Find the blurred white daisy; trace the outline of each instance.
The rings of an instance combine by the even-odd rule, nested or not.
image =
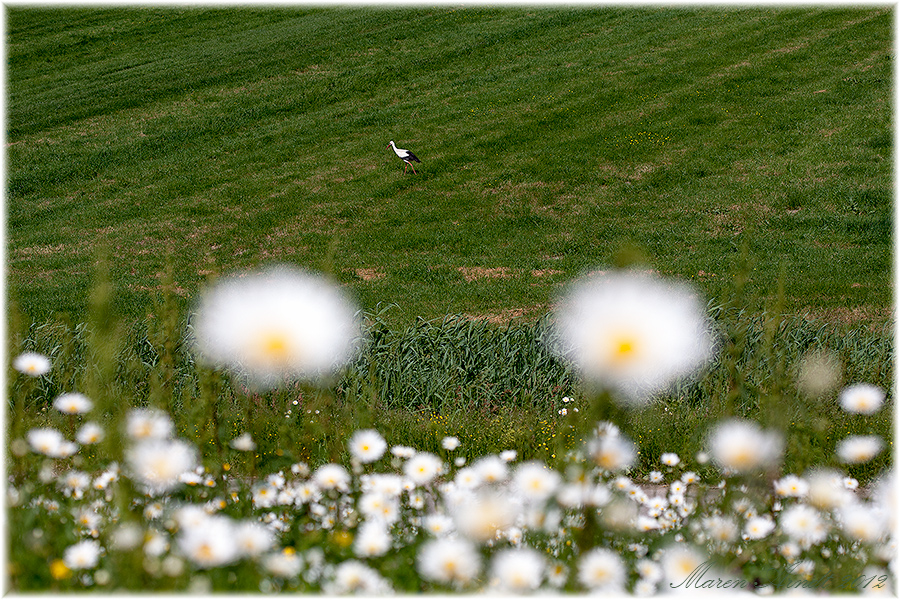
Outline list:
[[[550,497],[559,486],[561,479],[557,472],[546,467],[543,463],[536,461],[531,461],[518,465],[513,476],[513,485],[527,499],[538,502],[543,501]]]
[[[493,483],[504,481],[508,476],[508,472],[507,461],[500,456],[494,455],[487,455],[476,460],[472,466],[480,480],[484,482]]]
[[[85,540],[76,543],[65,550],[62,560],[66,567],[72,570],[90,569],[96,567],[99,562],[101,548],[98,542],[94,540]]]
[[[260,556],[271,549],[275,543],[275,534],[270,528],[257,521],[248,521],[238,522],[234,528],[234,536],[238,551],[243,556],[254,558]]]
[[[850,436],[840,441],[835,451],[842,463],[857,464],[867,462],[876,456],[883,449],[884,445],[882,440],[879,436],[873,435],[867,436]]]
[[[869,415],[877,412],[880,408],[885,398],[885,394],[883,390],[876,386],[864,383],[845,387],[840,394],[839,399],[841,406],[846,412]]]
[[[757,516],[747,519],[744,526],[744,535],[749,539],[761,539],[766,537],[775,529],[775,522],[767,515],[765,516]]]
[[[262,562],[263,567],[266,571],[275,576],[287,579],[299,575],[303,568],[303,558],[291,548],[286,548],[280,552],[270,554],[265,557]]]
[[[458,438],[453,436],[448,436],[443,438],[441,444],[443,449],[450,451],[455,450],[459,446],[460,442]]]
[[[338,565],[335,569],[332,581],[323,586],[323,592],[328,595],[346,595],[351,593],[359,595],[384,595],[391,592],[390,584],[376,571],[370,567],[356,560],[346,560]]]
[[[129,436],[134,439],[161,439],[169,437],[172,433],[173,429],[173,424],[169,415],[160,410],[151,408],[137,408],[129,411],[126,417],[126,431]]]
[[[281,265],[264,272],[245,274],[223,280],[204,293],[195,312],[192,324],[195,346],[200,355],[212,363],[250,377],[251,381],[262,387],[272,387],[284,382],[298,380],[316,380],[332,373],[350,359],[362,330],[355,309],[339,288],[318,276]]]
[[[241,550],[238,545],[238,539],[235,535],[235,527],[230,518],[222,516],[210,516],[201,527],[190,527],[181,530],[178,540],[178,546],[184,556],[199,568],[211,568],[229,564],[237,561],[241,556]]]
[[[709,438],[709,448],[714,460],[722,467],[740,473],[771,467],[780,460],[784,441],[779,434],[762,430],[758,424],[752,421],[733,419],[716,425]]]
[[[75,392],[61,394],[53,401],[53,407],[60,412],[68,414],[82,414],[91,410],[93,406],[93,402],[83,394]]]
[[[440,583],[462,586],[473,581],[479,574],[481,567],[481,560],[473,544],[465,540],[445,538],[427,542],[423,545],[418,554],[416,563],[419,572],[423,578]]]
[[[391,448],[391,453],[395,456],[399,458],[408,459],[416,454],[416,450],[413,448],[408,446],[396,445]]]
[[[686,544],[680,543],[668,547],[663,550],[660,562],[664,578],[672,586],[680,585],[690,576],[693,571],[705,563],[708,559],[695,548]],[[662,586],[668,590],[670,586]]]
[[[491,564],[492,583],[501,591],[516,593],[524,593],[536,590],[541,585],[545,569],[545,560],[535,549],[524,548],[503,549],[494,554]]]
[[[333,463],[329,463],[318,468],[313,474],[311,479],[319,488],[324,490],[335,489],[342,491],[346,491],[350,482],[350,475],[343,466]]]
[[[382,556],[391,548],[392,540],[387,527],[383,522],[377,521],[365,521],[358,529],[353,544],[354,553],[359,557],[365,557]]]
[[[623,435],[604,435],[597,438],[593,438],[588,441],[586,448],[588,454],[598,466],[607,471],[619,471],[629,468],[635,461],[637,457],[637,450],[633,442]]]
[[[51,362],[47,357],[41,354],[32,352],[26,352],[16,357],[13,362],[13,367],[21,373],[34,377],[38,377],[47,373],[51,367]]]
[[[27,434],[27,440],[31,448],[34,452],[53,457],[59,457],[65,448],[66,441],[62,434],[57,430],[52,428],[38,428],[30,430]]]
[[[258,447],[248,432],[244,432],[239,436],[233,439],[229,444],[233,449],[240,451],[249,452],[254,450]]]
[[[793,541],[806,548],[824,541],[828,530],[827,525],[818,511],[807,505],[799,504],[790,507],[781,513],[778,523],[782,531]]]
[[[809,486],[806,481],[794,474],[789,474],[774,482],[774,490],[777,495],[783,497],[803,497],[809,492]]]
[[[663,453],[661,456],[660,461],[663,465],[670,466],[675,466],[680,463],[680,459],[677,454],[673,453]]]
[[[83,425],[76,434],[76,441],[83,445],[88,445],[98,443],[104,439],[104,431],[97,423],[89,422]]]
[[[452,515],[454,519],[456,530],[469,539],[481,543],[496,538],[498,533],[512,526],[520,512],[519,507],[507,496],[498,492],[486,492],[464,496],[453,508]]]
[[[839,521],[842,529],[848,536],[866,543],[874,544],[889,534],[888,519],[886,514],[880,507],[869,504],[851,503],[840,508],[838,512]]]
[[[404,464],[403,469],[404,474],[413,482],[417,485],[423,485],[428,483],[442,472],[443,466],[441,459],[435,455],[427,452],[420,452],[411,458]]]
[[[133,477],[140,485],[145,492],[151,495],[158,495],[169,491],[180,485],[180,476],[184,473],[192,470],[197,466],[198,458],[197,451],[192,445],[180,440],[150,439],[140,441],[126,450],[126,459]]]
[[[613,551],[603,548],[594,548],[581,557],[578,564],[578,581],[584,586],[593,592],[622,592],[626,579],[626,572],[624,564],[620,556]]]
[[[371,463],[381,458],[387,448],[387,444],[383,437],[374,429],[365,429],[363,430],[357,430],[352,436],[349,442],[349,450],[352,455],[362,463]]]
[[[562,300],[556,315],[556,326],[560,339],[555,351],[574,365],[589,381],[620,392],[628,402],[641,403],[653,395],[666,389],[679,378],[693,374],[713,356],[713,342],[708,329],[705,308],[694,293],[684,285],[663,280],[655,276],[631,271],[623,271],[604,274],[575,285]]]
[[[810,504],[822,510],[831,510],[847,504],[855,500],[852,492],[846,488],[843,482],[844,477],[840,472],[830,469],[817,469],[810,472],[805,476],[808,486],[806,497]]]

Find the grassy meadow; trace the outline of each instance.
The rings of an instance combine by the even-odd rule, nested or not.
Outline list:
[[[852,577],[887,569],[890,539],[846,525],[855,517],[826,491],[824,500],[772,491],[779,477],[795,473],[815,482],[815,468],[835,469],[873,512],[883,510],[885,473],[893,467],[892,121],[892,11],[891,7],[715,8],[362,7],[170,8],[6,7],[7,95],[7,356],[33,351],[48,357],[53,369],[32,378],[19,367],[8,367],[9,515],[9,584],[14,591],[280,591],[344,593],[425,592],[656,590],[678,577],[665,565],[677,546],[710,553],[721,567],[780,593],[804,578],[797,563],[836,574],[827,591],[866,589]],[[604,412],[636,444],[634,460],[609,469],[581,451],[580,439],[618,436],[589,429],[610,403],[554,352],[553,309],[570,282],[625,265],[690,282],[702,296],[719,352],[694,378],[684,378],[641,410]],[[366,325],[364,350],[329,381],[259,391],[197,359],[191,345],[192,310],[201,292],[225,276],[278,263],[323,273],[359,304]],[[536,460],[558,473],[559,497],[496,490],[528,505],[494,542],[477,541],[479,576],[435,575],[421,561],[446,516],[465,529],[449,491],[479,459],[507,451],[511,482]],[[124,427],[136,406],[159,409],[172,428],[164,441],[184,440],[198,450],[198,467],[165,493],[143,488],[132,450],[147,441]],[[396,495],[398,515],[388,528],[395,552],[360,549],[364,520],[370,474],[404,473],[415,456],[439,456],[444,470]],[[760,474],[730,471],[705,455],[713,429],[729,418],[749,419],[784,438],[779,464]],[[207,555],[237,533],[197,550],[183,506],[202,506],[211,517],[266,524],[272,536],[220,560]],[[546,553],[547,580],[531,588],[506,581],[497,562],[523,542]],[[616,551],[629,575],[614,582],[587,581],[581,555],[601,546]],[[886,390],[885,407],[865,415],[841,408],[839,390],[859,382]],[[710,536],[712,520],[734,513],[741,528],[760,515],[778,527],[770,537]],[[381,432],[388,446],[412,448],[363,463],[349,436],[365,427]],[[827,538],[804,541],[785,514],[811,504],[827,524]],[[858,463],[840,458],[841,443],[852,436],[877,436],[884,448]],[[73,456],[33,441],[36,428],[52,428],[83,445]],[[631,500],[657,521],[636,533],[614,515]],[[94,400],[86,415],[62,412],[53,401],[75,390]],[[571,501],[572,485],[607,489],[613,504]],[[345,487],[322,483],[326,462],[350,465]],[[386,145],[391,139],[422,159],[414,176]],[[88,418],[106,432],[97,443],[80,441]],[[624,476],[666,497],[666,514]],[[357,559],[383,576],[339,574]],[[144,545],[124,543],[122,531],[137,523]],[[668,578],[650,580],[644,556]],[[560,515],[558,529],[533,515]],[[75,472],[97,478],[79,490]]]
[[[463,8],[405,9],[96,9],[14,7],[8,10],[7,221],[8,288],[31,319],[40,321],[60,311],[82,321],[98,248],[112,261],[117,310],[129,320],[144,317],[168,260],[185,307],[209,276],[283,260],[329,272],[372,311],[381,303],[398,305],[389,318],[397,325],[459,313],[499,321],[538,319],[549,307],[563,282],[611,263],[622,246],[640,249],[653,269],[695,282],[707,296],[724,301],[744,243],[750,253],[754,310],[773,297],[779,273],[785,273],[785,310],[829,322],[884,323],[891,303],[891,13],[889,8],[817,8],[760,10]],[[420,176],[402,175],[402,164],[386,146],[391,138],[423,159]]]

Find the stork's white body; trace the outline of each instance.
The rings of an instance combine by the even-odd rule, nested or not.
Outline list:
[[[404,174],[406,173],[407,167],[411,167],[416,175],[417,173],[411,162],[421,162],[413,153],[408,150],[397,147],[392,139],[387,146],[392,148],[398,157],[402,159],[405,163]]]

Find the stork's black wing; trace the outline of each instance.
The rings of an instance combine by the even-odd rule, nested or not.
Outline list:
[[[402,159],[408,162],[412,161],[420,163],[422,162],[411,152],[407,151],[407,154]]]

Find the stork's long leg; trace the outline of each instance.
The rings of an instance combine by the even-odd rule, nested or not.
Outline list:
[[[409,163],[409,165],[413,170],[415,175],[416,173],[417,175],[417,173],[413,165],[411,164],[413,163]]]

